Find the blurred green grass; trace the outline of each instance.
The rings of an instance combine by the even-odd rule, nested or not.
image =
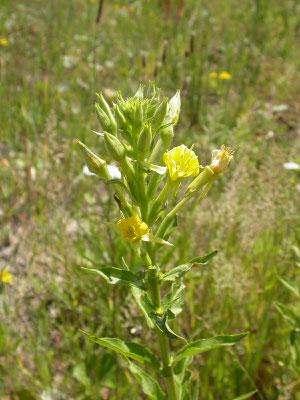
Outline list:
[[[282,163],[299,160],[300,59],[299,42],[299,5],[298,1],[256,0],[171,1],[171,13],[168,18],[162,1],[105,1],[100,25],[95,23],[98,2],[85,0],[17,1],[2,0],[0,7],[0,38],[7,38],[8,45],[0,45],[0,269],[7,268],[14,276],[13,283],[1,286],[0,331],[0,399],[104,399],[143,398],[136,383],[113,354],[85,341],[78,332],[78,327],[102,336],[117,336],[154,343],[125,288],[110,288],[105,282],[93,280],[79,269],[79,265],[118,265],[127,247],[100,223],[100,219],[115,220],[117,215],[112,196],[97,179],[82,174],[82,161],[73,143],[76,136],[101,153],[102,143],[89,130],[98,128],[93,111],[94,93],[101,90],[112,101],[118,89],[129,95],[142,82],[154,79],[167,96],[180,87],[182,93],[182,113],[177,129],[176,143],[194,144],[202,164],[209,160],[210,150],[226,143],[237,150],[231,169],[202,204],[181,217],[175,264],[217,248],[221,251],[211,267],[193,272],[187,280],[186,308],[179,329],[191,339],[215,333],[250,332],[248,339],[229,352],[216,350],[195,360],[193,387],[199,387],[199,400],[232,399],[259,386],[261,399],[300,399],[300,378],[279,357],[289,357],[289,327],[275,309],[273,301],[291,305],[296,301],[281,285],[276,276],[281,275],[299,283],[297,248],[299,244],[299,171],[285,170]],[[211,78],[210,73],[228,71],[231,75],[230,81]]]

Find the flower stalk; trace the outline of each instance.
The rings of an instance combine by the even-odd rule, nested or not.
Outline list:
[[[177,361],[183,357],[171,354],[170,340],[186,340],[171,330],[170,324],[182,310],[181,292],[183,275],[196,263],[207,263],[217,252],[213,252],[203,257],[198,257],[183,265],[173,268],[169,265],[166,273],[161,269],[165,245],[176,253],[176,249],[170,241],[177,226],[177,216],[196,196],[200,201],[206,196],[215,181],[228,168],[233,156],[233,151],[224,145],[218,150],[213,150],[211,163],[200,172],[201,167],[194,149],[182,145],[169,149],[180,112],[180,94],[179,90],[169,101],[167,97],[160,101],[160,90],[151,82],[145,98],[142,84],[134,96],[126,99],[119,93],[117,103],[111,108],[102,95],[98,94],[98,102],[96,106],[97,117],[104,131],[103,135],[107,156],[117,162],[120,174],[117,179],[112,179],[105,160],[79,141],[77,141],[90,171],[109,184],[115,193],[120,211],[119,220],[109,223],[129,246],[133,249],[135,256],[127,261],[124,257],[122,266],[109,266],[99,269],[83,268],[99,275],[111,284],[124,283],[129,284],[134,298],[144,314],[148,325],[158,337],[161,365],[153,352],[144,345],[136,344],[128,348],[128,343],[114,338],[96,338],[97,343],[105,344],[109,340],[113,340],[113,346],[109,346],[124,356],[128,363],[128,367],[136,375],[138,371],[130,359],[139,361],[153,368],[160,381],[157,381],[143,370],[139,380],[145,393],[149,395],[149,385],[157,392],[162,399],[181,400],[191,393],[191,388],[186,386],[184,382],[186,367]],[[179,189],[183,182],[189,183],[185,193]],[[218,340],[212,340],[212,348],[218,347]],[[183,368],[175,378],[174,371],[175,365],[177,370]],[[167,394],[160,386],[164,379]],[[95,341],[95,337],[85,333],[87,337]],[[161,296],[168,287],[169,291],[167,295]],[[232,344],[232,339],[228,339],[228,345]]]

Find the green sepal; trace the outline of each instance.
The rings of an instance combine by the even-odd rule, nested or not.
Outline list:
[[[246,336],[247,336],[247,333],[241,333],[243,334],[231,335],[222,335],[206,339],[201,339],[197,341],[188,344],[179,350],[174,358],[174,362],[177,362],[188,356],[194,355],[200,353],[224,346],[230,346],[235,344]]]
[[[240,396],[234,399],[235,400],[245,400],[249,398],[255,394],[255,392],[256,394],[258,390],[254,390],[254,391],[248,393]]]
[[[153,235],[149,233],[142,237],[142,240],[146,242],[152,242],[165,245],[172,246],[174,247],[175,246],[171,243],[157,236]]]
[[[151,350],[145,346],[137,343],[127,342],[117,338],[107,338],[109,337],[98,338],[82,330],[78,330],[82,333],[90,340],[125,356],[133,359],[141,363],[149,366],[159,373],[161,369],[160,362]]]
[[[132,272],[112,267],[108,267],[96,269],[91,268],[81,267],[82,269],[99,275],[106,280],[109,284],[131,284],[136,286],[141,289],[146,290],[146,286],[144,282],[136,275]]]
[[[139,367],[135,364],[132,361],[131,363],[128,359],[128,368],[132,373],[140,384],[145,394],[152,400],[167,400],[167,397],[163,392],[158,382]]]
[[[158,173],[160,175],[164,175],[166,173],[167,169],[167,167],[157,165],[149,163],[145,161],[140,161],[140,164],[145,168],[151,171]]]
[[[176,281],[180,279],[194,266],[203,265],[201,266],[206,265],[215,257],[218,252],[218,250],[216,250],[204,256],[197,257],[192,259],[185,264],[180,265],[168,271],[164,276],[163,280],[166,281]]]

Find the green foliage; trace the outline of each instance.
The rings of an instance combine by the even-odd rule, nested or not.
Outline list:
[[[82,269],[99,275],[107,281],[108,283],[113,284],[131,284],[136,286],[142,289],[146,289],[145,283],[140,279],[141,278],[132,272],[120,269],[111,267],[99,268],[100,269],[88,268],[82,267]]]
[[[98,338],[89,334],[89,333],[80,330],[80,332],[84,334],[87,338],[103,346],[113,350],[125,356],[136,360],[153,368],[158,372],[160,371],[160,364],[157,358],[150,349],[145,346],[135,343],[126,342],[120,339],[116,338]]]
[[[167,398],[160,387],[157,381],[136,365],[130,362],[128,364],[129,371],[130,370],[142,387],[142,388],[144,392],[150,399],[155,400],[166,400]]]
[[[224,346],[231,346],[235,344],[242,339],[248,334],[246,332],[245,334],[231,335],[222,335],[207,339],[201,339],[197,341],[188,344],[179,350],[176,354],[174,358],[174,362],[180,361],[182,359],[186,357]]]
[[[185,0],[183,9],[174,4],[167,19],[161,2],[105,1],[100,26],[95,23],[98,1],[82,0],[49,2],[4,0],[1,4],[0,17],[1,38],[8,38],[9,46],[0,46],[1,70],[0,97],[1,122],[0,145],[0,270],[4,267],[15,276],[12,284],[0,286],[0,394],[5,397],[38,399],[58,393],[72,399],[138,399],[140,391],[111,352],[83,338],[76,330],[80,326],[98,336],[133,335],[136,342],[146,329],[140,313],[136,312],[125,285],[110,286],[80,270],[79,265],[120,267],[122,255],[131,258],[129,265],[135,265],[135,255],[99,221],[118,221],[114,202],[96,177],[82,175],[83,165],[73,140],[77,137],[96,152],[103,148],[103,137],[88,132],[99,131],[93,108],[95,93],[102,89],[109,105],[117,101],[114,91],[121,88],[124,93],[135,93],[137,82],[155,79],[169,97],[181,87],[182,110],[176,133],[176,143],[195,144],[201,165],[208,160],[209,151],[226,141],[237,150],[232,171],[210,191],[212,197],[204,199],[204,209],[196,212],[191,206],[178,220],[178,231],[172,238],[177,253],[165,248],[164,265],[167,270],[184,263],[193,255],[204,254],[214,248],[221,249],[210,268],[192,268],[185,277],[186,293],[186,308],[170,326],[176,331],[189,332],[191,340],[216,335],[221,332],[249,332],[246,345],[204,353],[194,361],[192,381],[193,399],[232,399],[254,389],[256,384],[261,390],[253,396],[262,399],[299,398],[298,372],[291,356],[290,335],[294,327],[273,307],[275,301],[290,307],[297,315],[295,295],[277,280],[278,274],[299,287],[298,262],[294,249],[299,245],[299,172],[283,169],[282,164],[289,161],[299,162],[298,108],[299,100],[299,6],[297,1],[220,1],[202,2]],[[84,361],[91,383],[88,388],[73,375],[74,367]],[[49,370],[42,376],[35,363],[36,352],[40,352]],[[210,72],[229,71],[233,79],[226,81],[210,78]],[[149,334],[145,342],[158,350],[158,343]],[[145,292],[133,285],[129,289],[140,294]],[[167,281],[161,284],[167,293]],[[180,341],[173,341],[174,351]],[[194,393],[198,381],[199,395]]]
[[[191,260],[187,263],[176,267],[170,270],[166,273],[164,275],[163,280],[166,281],[175,281],[180,279],[193,267],[195,267],[199,265],[207,265],[215,256],[218,252],[217,250],[214,251],[204,256],[197,257]]]

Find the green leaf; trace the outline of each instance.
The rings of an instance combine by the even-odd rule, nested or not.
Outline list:
[[[283,304],[278,302],[274,302],[275,307],[276,307],[279,312],[292,326],[299,327],[300,325],[300,317],[299,317],[294,313],[292,309],[288,307]]]
[[[193,267],[200,265],[207,265],[215,256],[218,252],[218,250],[216,250],[204,256],[198,257],[191,260],[188,263],[180,265],[172,269],[165,274],[163,280],[166,281],[176,281],[180,279]]]
[[[173,369],[174,373],[175,384],[177,393],[179,399],[185,400],[189,399],[188,395],[186,393],[187,391],[190,392],[190,385],[188,388],[187,379],[189,380],[189,376],[191,377],[188,370],[188,373],[186,373],[187,369],[187,367],[191,364],[193,360],[193,356],[189,356],[177,362]]]
[[[142,291],[142,290],[135,286],[132,286],[131,289],[132,294],[137,304],[143,313],[145,317],[147,324],[150,329],[154,329],[154,324],[152,320],[149,316],[149,309],[148,305],[151,304],[150,299],[147,303],[145,300],[146,293]]]
[[[162,301],[162,306],[164,313],[168,312],[168,315],[169,319],[173,319],[182,311],[184,303],[184,292],[185,286],[181,283],[176,283],[172,284],[171,290],[166,294]]]
[[[168,324],[168,313],[167,313],[162,316],[154,315],[153,317],[155,321],[157,327],[170,338],[172,339],[176,339],[185,340],[184,338],[177,334],[172,330]]]
[[[160,386],[157,381],[136,365],[133,363],[129,361],[128,366],[129,369],[141,385],[144,392],[151,400],[167,400],[167,397],[163,392]]]
[[[248,393],[240,396],[234,399],[235,400],[244,400],[249,398],[256,393],[257,393],[257,390],[255,390],[253,391]]]
[[[80,267],[84,270],[86,270],[99,275],[107,281],[108,283],[113,284],[131,284],[136,286],[144,290],[146,289],[146,287],[143,281],[137,276],[132,272],[130,271],[125,270],[112,267],[108,267],[96,269],[90,268]]]
[[[231,335],[222,335],[214,337],[207,339],[202,339],[188,344],[178,351],[174,359],[174,362],[179,361],[184,358],[188,356],[200,353],[216,348],[224,346],[228,346],[233,345],[245,337],[248,333],[241,333],[243,334]]]
[[[83,386],[87,388],[89,387],[91,383],[87,373],[86,366],[84,362],[81,362],[74,367],[73,372],[73,377],[77,379]]]
[[[167,167],[156,165],[149,163],[145,161],[139,161],[140,163],[143,167],[148,169],[159,174],[160,175],[164,175],[166,173],[167,169]]]
[[[149,233],[142,237],[142,240],[148,242],[152,242],[156,243],[161,244],[172,246],[174,247],[175,246],[171,243],[159,237]]]
[[[108,338],[106,337],[102,338],[98,338],[89,334],[89,333],[80,330],[86,337],[92,341],[110,349],[114,350],[116,352],[140,362],[140,363],[145,364],[151,367],[158,372],[160,372],[160,364],[157,358],[152,351],[145,346],[136,343],[126,342],[120,339],[116,338]]]
[[[278,278],[282,283],[284,285],[292,292],[298,297],[296,298],[300,298],[300,291],[298,286],[297,285],[286,278],[284,277],[278,276]]]
[[[207,255],[202,256],[191,259],[188,263],[190,263],[200,265],[206,265],[215,257],[218,252],[218,250],[216,250],[212,252],[207,254]]]

